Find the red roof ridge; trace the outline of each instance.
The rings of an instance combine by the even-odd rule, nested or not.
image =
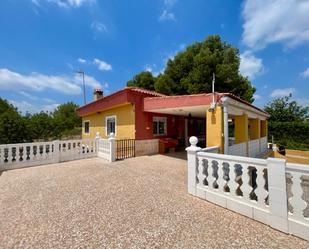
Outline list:
[[[192,94],[176,95],[164,95],[159,98],[176,98],[187,96],[198,96],[209,95],[213,93],[200,93],[198,94]],[[148,99],[158,98],[159,97],[145,97]],[[218,94],[222,94],[220,93],[215,93]]]
[[[167,96],[165,95],[154,91],[143,89],[144,88],[134,87],[124,87],[124,88],[114,92],[102,97],[96,100],[92,100],[92,101],[76,109],[78,110],[90,105],[93,105],[95,103],[100,102],[104,100],[106,100],[106,98],[109,98],[122,92],[126,90],[131,90],[142,93],[153,95],[157,97]]]
[[[128,86],[130,87],[126,87],[123,89],[128,89],[139,92],[144,93],[145,93],[162,97],[167,95],[160,93],[159,93],[155,91],[150,90],[138,87],[132,86]]]

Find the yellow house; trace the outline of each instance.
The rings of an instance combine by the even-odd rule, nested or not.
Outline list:
[[[188,140],[190,136],[198,136],[201,147],[207,147],[218,146],[220,152],[226,154],[257,157],[263,154],[267,149],[267,118],[270,116],[262,110],[230,93],[210,93],[190,95],[172,96],[167,96],[155,92],[133,87],[128,87],[103,98],[100,91],[94,92],[95,100],[87,105],[80,107],[77,111],[82,118],[83,122],[83,138],[94,138],[98,131],[102,137],[108,137],[111,133],[115,134],[116,139],[134,139],[141,142],[142,141],[172,139],[177,141],[178,146],[188,146]]]

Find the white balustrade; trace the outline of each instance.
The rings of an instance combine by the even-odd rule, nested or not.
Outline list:
[[[188,153],[188,192],[191,194],[259,221],[284,232],[293,234],[305,239],[309,240],[309,165],[291,164],[282,159],[270,158],[262,159],[220,154],[206,152],[197,146],[197,138],[190,137],[191,146],[186,149]],[[267,139],[265,138],[263,143],[267,145]]]
[[[231,146],[229,146],[228,153],[230,155],[242,156],[246,156],[247,154],[247,143],[245,142],[243,143],[235,144]]]
[[[54,151],[53,142],[39,142],[37,143],[26,143],[12,144],[0,145],[1,156],[0,157],[0,170],[5,170],[36,165],[52,163],[54,162]]]
[[[289,227],[292,231],[292,233],[297,235],[301,237],[307,236],[307,240],[309,237],[309,165],[300,164],[286,163],[286,174],[290,181],[287,181],[291,186],[288,187],[288,191],[290,191],[288,194],[289,198],[288,199],[290,208],[288,216],[289,222]]]
[[[86,139],[82,140],[71,140],[61,141],[59,142],[60,154],[60,160],[61,162],[79,159],[93,157],[95,157],[97,153],[96,154],[95,140],[91,139]]]
[[[255,170],[258,172],[263,172],[266,168],[266,160],[260,159],[241,157],[219,154],[209,153],[202,151],[196,153],[199,162],[206,161],[210,162],[211,167],[207,169],[204,167],[204,173],[198,176],[199,182],[196,188],[204,188],[203,190],[213,193],[219,193],[225,195],[225,198],[233,199],[251,205],[259,206],[265,210],[269,209],[265,201],[267,194],[265,187],[267,184],[267,179],[260,173],[253,176],[252,172]],[[211,177],[210,184],[206,186],[200,183],[205,179],[205,173]],[[255,200],[252,196],[253,192],[257,198]],[[225,203],[223,207],[227,207],[227,203]],[[198,171],[200,173],[200,163]],[[241,191],[237,191],[238,188]],[[207,192],[206,194],[206,200],[207,198]]]
[[[260,139],[254,139],[256,140],[252,140],[248,141],[248,151],[249,157],[256,157],[261,153],[260,148]]]
[[[113,148],[110,141],[107,139],[101,139],[98,137],[95,139],[88,139],[72,140],[58,141],[42,142],[28,143],[10,144],[0,145],[0,170],[7,170],[32,166],[54,163],[86,158],[95,157],[99,154],[102,155],[102,153],[106,156],[102,157],[112,162],[113,155],[111,155]]]
[[[111,159],[110,158],[111,150],[110,146],[110,142],[106,139],[100,139],[99,141],[98,156],[107,160]]]
[[[262,153],[268,149],[267,138],[267,136],[260,138],[260,152]]]

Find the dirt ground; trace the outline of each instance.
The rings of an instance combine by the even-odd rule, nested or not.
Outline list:
[[[309,243],[299,238],[276,231],[265,225],[187,194],[187,183],[186,160],[169,156],[156,155],[128,159],[110,164],[99,158],[87,159],[37,167],[2,172],[0,176],[0,248],[277,248],[309,248]]]

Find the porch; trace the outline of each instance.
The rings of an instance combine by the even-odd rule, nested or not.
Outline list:
[[[220,153],[225,154],[252,157],[264,157],[269,152],[267,144],[267,118],[270,116],[262,110],[248,103],[243,101],[232,95],[215,93],[215,94],[184,95],[182,96],[168,96],[157,98],[144,98],[144,111],[158,116],[163,115],[169,115],[172,117],[174,128],[178,132],[176,136],[179,141],[183,141],[183,147],[189,147],[189,136],[197,136],[199,140],[198,146],[203,148],[208,147],[218,147]]]

